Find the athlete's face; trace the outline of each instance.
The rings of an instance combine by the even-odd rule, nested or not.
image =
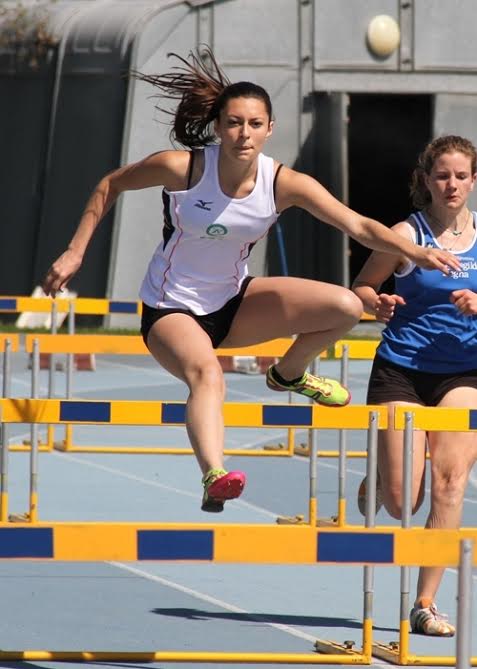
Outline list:
[[[476,174],[472,173],[471,157],[459,152],[441,154],[435,161],[430,174],[425,177],[426,185],[430,192],[433,204],[445,207],[452,210],[459,209],[464,206],[470,193],[473,189],[476,178]]]
[[[265,104],[261,99],[250,97],[239,97],[228,100],[215,123],[215,131],[221,142],[222,150],[236,159],[247,161],[252,160],[260,153],[267,138],[271,135],[273,123],[269,117]]]

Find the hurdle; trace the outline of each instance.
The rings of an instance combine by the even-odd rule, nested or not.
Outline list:
[[[317,558],[317,547],[316,452],[312,455],[309,471],[309,524],[300,526],[220,526],[220,530],[203,524],[188,525],[172,524],[146,525],[144,530],[134,530],[134,524],[74,523],[46,524],[30,516],[30,528],[38,531],[34,540],[40,542],[38,548],[24,550],[28,536],[21,532],[27,527],[20,528],[10,523],[0,526],[0,558],[20,556],[12,544],[17,545],[23,558],[40,556],[58,559],[73,547],[77,560],[81,545],[84,559],[109,559],[102,550],[111,551],[113,545],[121,549],[109,553],[112,559],[123,559],[122,547],[127,546],[128,559],[155,559],[157,538],[162,536],[160,552],[166,547],[170,559],[209,559],[228,561],[250,561],[260,548],[260,561],[273,562],[315,562]],[[95,424],[183,425],[185,418],[185,404],[177,402],[76,401],[72,400],[5,399],[0,402],[2,422],[15,422]],[[377,430],[387,427],[387,410],[373,407],[343,407],[338,418],[336,410],[316,405],[271,405],[235,403],[224,403],[224,424],[229,427],[298,427],[306,429],[349,427],[355,429],[368,429],[376,438]],[[372,625],[365,624],[363,632],[363,652],[351,651],[346,655],[350,663],[369,663],[367,659],[372,641]],[[312,655],[313,663],[330,662],[330,654],[325,657]],[[326,538],[320,541],[322,561],[326,555]],[[386,550],[387,536],[375,556]],[[104,542],[99,553],[95,552],[98,542]],[[295,535],[295,529],[306,529]],[[238,544],[243,547],[237,552]]]
[[[148,351],[139,335],[77,335],[73,331],[69,334],[33,334],[25,336],[25,350],[31,352],[34,342],[39,341],[40,351],[52,354],[64,354],[68,355],[67,372],[67,399],[72,397],[72,367],[71,360],[73,352],[79,353],[143,355],[148,355]],[[65,439],[55,442],[53,438],[53,426],[48,426],[48,440],[45,446],[40,445],[40,450],[50,450],[54,448],[61,451],[95,453],[149,454],[165,454],[190,455],[194,453],[191,448],[147,446],[120,446],[92,445],[78,446],[73,443],[73,425],[65,425]],[[267,445],[260,449],[225,448],[224,455],[289,457],[295,454],[309,456],[312,440],[317,440],[317,431],[308,430],[308,445],[305,450],[295,444],[295,428],[289,427],[287,431],[287,444]],[[344,430],[339,430],[340,451],[314,449],[318,457],[339,457],[338,474],[339,495],[336,515],[329,519],[319,519],[322,524],[346,525],[345,475],[346,457],[346,434]],[[368,359],[372,357],[377,345],[375,341],[344,341],[336,343],[333,354],[341,361],[341,380],[347,386],[349,358]],[[257,345],[235,349],[218,349],[217,354],[221,356],[250,355],[260,357],[282,357],[293,341],[291,338],[281,338]],[[277,522],[284,524],[304,522],[304,516],[279,516]],[[350,454],[354,456],[365,457],[365,450]],[[328,358],[328,352],[324,351],[320,356],[319,360]],[[74,321],[70,312],[69,325]],[[292,403],[292,393],[287,400]],[[53,383],[49,383],[49,389],[53,389]],[[317,359],[313,365],[319,364]]]
[[[2,422],[9,423],[64,424],[138,425],[159,426],[181,426],[185,424],[186,403],[182,402],[106,400],[95,401],[87,400],[72,400],[11,398],[0,400],[2,411]],[[229,427],[252,427],[317,429],[316,428],[369,430],[369,415],[373,412],[377,413],[378,419],[372,429],[384,429],[387,425],[387,410],[380,407],[354,405],[341,408],[338,417],[336,409],[308,404],[276,404],[230,403],[226,402],[223,406],[224,414],[224,426]],[[314,525],[317,521],[316,484],[316,455],[310,459],[309,477],[310,481],[309,522]]]
[[[13,333],[2,333],[0,336],[0,347],[3,343],[3,351],[2,372],[3,376],[2,385],[2,396],[6,398],[11,395],[11,366],[12,362],[11,353],[18,353],[22,348],[20,340],[20,335]],[[4,454],[7,447],[10,451],[21,452],[29,452],[31,449],[31,441],[27,440],[20,444],[8,444],[8,425],[5,425],[2,434],[2,451]],[[32,364],[31,389],[38,384],[38,373]],[[43,444],[39,442],[38,451],[50,451],[53,449],[47,443]],[[0,472],[4,470],[5,464],[4,462],[0,468]]]
[[[140,301],[117,300],[97,298],[39,298],[12,296],[1,296],[0,301],[0,313],[17,313],[22,311],[43,312],[51,312],[51,336],[56,336],[56,322],[58,313],[68,313],[68,336],[75,335],[74,315],[101,315],[105,316],[118,314],[141,315],[142,306]],[[72,380],[73,354],[91,354],[103,352],[86,346],[80,350],[57,350],[51,343],[47,344],[43,340],[39,352],[50,355],[48,397],[54,397],[54,355],[62,352],[67,354],[67,388],[71,388]],[[289,429],[287,444],[269,445],[263,449],[245,452],[244,455],[279,455],[290,456],[294,454],[307,455],[303,446],[296,446],[294,431]],[[282,356],[286,349],[273,356],[267,344],[235,349],[220,349],[216,352],[219,358],[231,358],[245,356],[272,358]],[[77,450],[73,444],[71,428],[66,427],[64,441],[55,443],[53,427],[48,425],[46,443],[40,443],[39,449],[47,451],[54,449],[63,450]],[[157,447],[146,447],[144,451],[138,447],[134,449],[122,448],[116,452],[140,454],[142,452],[147,453],[191,454],[192,450],[180,449],[180,453],[173,449],[169,451],[157,450]],[[339,451],[327,451],[317,450],[318,457],[339,457]],[[20,445],[10,445],[11,450],[29,450],[28,443]],[[108,452],[97,446],[93,446],[94,451],[89,450],[89,446],[81,449],[90,452]],[[350,457],[363,457],[358,452],[350,454]],[[345,523],[338,510],[338,522]],[[140,352],[125,350],[125,354],[136,354]],[[321,354],[320,358],[328,357],[326,351]],[[138,349],[142,347],[142,342],[138,340]],[[233,454],[237,455],[242,454],[235,450]],[[124,352],[115,349],[114,353]],[[38,335],[43,338],[50,335]],[[290,343],[294,340],[284,339]],[[27,348],[31,350],[31,342]],[[364,320],[373,320],[371,317]]]
[[[362,450],[347,452],[347,435],[345,430],[341,429],[338,433],[338,450],[322,450],[317,453],[318,457],[338,457],[338,502],[337,515],[328,521],[340,527],[346,526],[346,458],[367,458],[367,451]],[[373,360],[379,340],[340,340],[333,345],[331,356],[341,361],[340,368],[340,380],[342,384],[348,387],[349,383],[349,360]],[[310,445],[301,444],[295,447],[295,455],[310,456]],[[301,522],[301,518],[297,516],[295,522]],[[292,517],[287,522],[293,522]]]
[[[40,352],[66,354],[70,356],[74,353],[91,353],[109,355],[151,355],[139,335],[93,335],[71,334],[32,334],[25,337],[25,350],[31,353],[35,341],[39,342]],[[101,453],[192,455],[194,451],[190,448],[164,447],[151,446],[137,447],[101,446],[97,445],[85,446],[74,445],[72,425],[65,427],[65,437],[63,441],[53,442],[53,447],[57,450],[72,452]],[[283,356],[293,342],[293,338],[280,338],[248,347],[219,349],[216,354],[221,357],[248,356],[277,358]],[[294,429],[287,429],[287,447],[255,449],[224,449],[224,455],[291,457],[294,453],[295,443]],[[71,399],[72,391],[71,371],[67,382],[67,396]],[[320,356],[326,358],[328,352],[324,351]],[[71,364],[67,368],[71,370]]]
[[[274,534],[287,535],[290,542],[300,537],[299,546],[303,547],[305,538],[309,544],[309,552],[296,556],[295,545],[282,540],[273,543],[275,548],[280,549],[278,559],[292,559],[294,564],[350,564],[354,562],[367,565],[392,564],[399,566],[416,566],[419,562],[418,554],[422,549],[424,534],[434,533],[436,550],[431,566],[457,566],[459,571],[458,596],[458,618],[461,622],[456,639],[456,666],[460,669],[469,666],[471,629],[472,565],[477,565],[474,547],[476,539],[462,538],[459,531],[425,530],[412,534],[399,528],[387,533],[380,533],[370,530],[353,534],[347,533],[344,542],[342,530],[290,527],[274,528]],[[135,557],[105,557],[112,555],[111,544],[124,541],[127,536],[107,533],[111,541],[109,550],[102,551],[95,545],[95,560],[136,559],[201,561],[208,560],[207,546],[214,561],[268,563],[277,554],[269,551],[267,542],[272,536],[266,529],[254,526],[212,526],[208,529],[160,529],[132,525],[128,537],[137,531]],[[0,661],[117,662],[199,662],[245,663],[370,665],[373,657],[368,648],[361,653],[353,652],[331,654],[305,653],[188,651],[155,650],[139,652],[26,650],[8,651],[0,650]],[[68,525],[56,524],[40,528],[51,535],[51,545],[56,547],[49,553],[40,551],[32,558],[33,544],[44,548],[47,542],[37,534],[30,543],[30,551],[27,556],[25,535],[16,542],[12,534],[6,539],[13,554],[15,545],[22,546],[22,555],[10,555],[8,559],[54,559],[82,561],[89,559],[81,549],[78,555],[74,549],[64,552],[61,547],[71,542],[75,535],[64,531]],[[238,549],[263,538],[252,554],[245,554],[239,550],[238,556],[227,550],[227,542],[234,541],[234,527],[240,540],[233,546]],[[208,532],[207,538],[199,542],[192,532]],[[74,526],[77,538],[83,528],[80,523]],[[90,542],[93,533],[86,532],[84,537]],[[33,534],[35,528],[28,528],[25,533]],[[289,547],[287,553],[282,549],[285,542]],[[0,525],[0,536],[5,531]],[[122,527],[114,524],[116,531]],[[97,531],[95,538],[100,539]],[[0,554],[0,559],[7,556]]]
[[[459,560],[459,542],[463,539],[477,539],[477,529],[443,530],[374,527],[316,528],[316,506],[310,501],[310,522],[305,525],[292,526],[248,525],[214,525],[203,523],[156,523],[34,522],[21,527],[11,523],[0,523],[0,559],[94,560],[166,560],[308,564],[363,564],[370,568],[374,565],[429,566],[457,565]],[[95,424],[183,424],[185,403],[105,401],[42,400],[41,399],[0,399],[1,423],[13,422]],[[289,424],[305,428],[363,428],[367,425],[372,437],[370,445],[371,465],[375,466],[377,430],[387,427],[387,411],[381,407],[345,407],[339,411],[318,406],[226,404],[224,408],[225,423],[231,426],[249,427],[255,425],[273,427]],[[314,646],[321,655],[289,654],[203,654],[151,653],[139,655],[178,661],[200,661],[245,662],[370,664],[373,645],[371,609],[372,588],[364,579],[365,617],[363,628],[363,649],[361,653],[349,648],[324,654],[319,641]],[[22,658],[79,659],[105,658],[106,654],[77,653],[57,654],[51,651],[18,651],[16,655],[0,655],[0,659],[19,658],[18,653],[39,653],[39,655],[21,655]],[[459,413],[455,429],[462,430],[463,411],[470,425],[469,410],[453,410]],[[443,664],[452,663],[452,658],[441,658]],[[120,654],[123,660],[137,655]],[[310,492],[315,488],[310,474]],[[311,457],[310,462],[316,465],[317,457]],[[469,564],[476,561],[468,557]]]
[[[457,431],[462,432],[473,431],[477,429],[477,410],[462,408],[421,407],[413,407],[412,411],[406,410],[405,406],[396,407],[394,422],[395,429],[404,430],[404,442],[403,465],[404,478],[403,483],[403,508],[401,525],[404,530],[411,531],[412,502],[411,497],[412,457],[413,435],[414,430],[435,431],[441,431],[445,425],[445,431]],[[426,656],[411,654],[409,650],[409,643],[410,627],[408,619],[410,580],[408,567],[403,567],[401,574],[399,642],[394,644],[373,644],[373,652],[375,656],[394,664],[415,666],[420,665],[430,665],[451,666],[455,665],[455,658],[440,656]],[[472,656],[471,661],[471,666],[477,666],[477,656]]]
[[[459,531],[421,529],[412,533],[397,527],[394,531],[372,530],[349,532],[329,528],[228,525],[224,526],[120,523],[41,523],[31,528],[5,528],[0,524],[0,559],[83,561],[139,561],[144,560],[169,561],[271,564],[344,564],[414,566],[421,564],[422,548],[434,549],[427,561],[430,566],[455,566],[459,568],[458,617],[462,624],[456,643],[456,658],[450,658],[442,666],[456,666],[460,669],[469,665],[471,627],[470,602],[472,587],[471,570],[477,563],[473,549],[475,538],[466,537]],[[18,651],[0,651],[0,661],[136,661],[249,663],[370,665],[373,654],[364,648],[361,653],[349,648],[343,652],[324,653],[315,645],[316,653],[226,652],[202,651],[154,651],[138,652],[22,650]]]
[[[477,410],[460,408],[420,407],[407,407],[403,405],[396,408],[394,419],[394,429],[403,430],[404,447],[403,456],[403,508],[401,528],[404,532],[415,533],[417,528],[411,528],[412,504],[412,463],[413,431],[417,429],[440,431],[444,423],[446,431],[472,431],[477,429]],[[375,642],[372,646],[372,655],[391,663],[402,666],[434,665],[441,666],[455,666],[457,658],[448,656],[423,656],[409,653],[410,624],[408,619],[410,582],[409,565],[402,565],[401,573],[399,641],[386,644]],[[368,443],[367,475],[369,484],[366,502],[365,527],[374,527],[375,516],[377,462],[376,443],[373,437]],[[318,640],[316,644],[320,652],[349,652],[348,642],[341,643]],[[372,567],[364,566],[364,576],[365,608],[367,593],[372,592],[373,573]],[[462,529],[461,533],[467,537],[473,536],[477,529]],[[463,666],[477,666],[477,657],[470,657],[469,664]],[[464,640],[458,642],[469,645],[469,641],[464,634]],[[469,606],[467,595],[462,595],[467,607]],[[441,552],[445,548],[436,545],[435,550]],[[419,566],[435,566],[422,561]],[[441,532],[444,530],[431,530]]]
[[[68,314],[68,334],[73,334],[75,330],[75,314],[82,315],[100,315],[104,316],[118,314],[140,315],[142,307],[141,301],[126,301],[92,298],[64,298],[8,296],[1,296],[0,301],[0,313],[16,313],[28,311],[35,313],[51,313],[51,334],[56,336],[58,314]],[[53,398],[54,390],[55,350],[50,353],[48,384],[48,396]],[[46,442],[39,445],[39,451],[51,451],[54,446],[54,429],[48,425]],[[67,359],[67,384],[71,383],[74,358],[73,354],[68,354]],[[29,449],[29,445],[27,441],[23,444],[10,446],[12,450],[20,451]]]

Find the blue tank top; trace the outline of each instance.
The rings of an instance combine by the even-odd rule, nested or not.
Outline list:
[[[400,295],[407,301],[405,306],[397,305],[394,315],[383,331],[378,351],[379,356],[398,365],[415,370],[434,373],[454,373],[477,369],[477,316],[464,316],[450,301],[450,295],[453,290],[468,289],[477,293],[477,213],[473,212],[474,235],[468,248],[453,253],[460,258],[461,266],[460,271],[453,271],[447,276],[438,271],[423,270],[411,263],[401,274],[395,273],[395,293]],[[416,243],[429,247],[441,248],[420,211],[410,216],[416,228]]]

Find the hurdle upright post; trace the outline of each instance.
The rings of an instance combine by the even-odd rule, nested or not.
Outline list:
[[[55,381],[56,359],[56,354],[50,352],[48,380],[48,397],[53,399],[55,392]],[[56,300],[53,300],[51,304],[51,325],[50,330],[52,335],[57,334],[57,323],[58,309]],[[47,430],[47,450],[53,450],[54,446],[55,425],[48,425]]]
[[[473,590],[472,583],[472,569],[474,541],[470,539],[463,539],[460,543],[460,556],[458,576],[457,617],[456,640],[456,669],[467,669],[472,666],[472,594]]]
[[[346,524],[346,458],[347,436],[346,430],[342,429],[339,432],[339,449],[338,466],[338,504],[337,525],[341,527]],[[349,344],[343,344],[343,353],[341,361],[341,383],[346,387],[348,386],[349,368]]]
[[[73,379],[74,357],[74,353],[70,351],[67,353],[66,376],[66,399],[72,399]],[[69,450],[73,442],[73,424],[65,424],[64,441],[61,448],[65,451]],[[69,304],[68,319],[68,335],[74,335],[75,331],[75,304],[72,299]]]
[[[404,417],[403,454],[402,510],[401,528],[410,528],[412,516],[412,483],[413,461],[413,442],[414,416],[412,412],[406,411]],[[410,567],[406,566],[401,567],[400,619],[399,648],[399,659],[400,663],[406,664],[409,652],[409,617],[410,573]]]
[[[38,521],[38,465],[39,445],[38,424],[32,423],[31,428],[30,472],[29,511],[28,518],[31,523]],[[31,394],[33,400],[39,397],[39,342],[35,339],[33,347],[32,370],[32,379]]]
[[[318,516],[317,482],[317,464],[318,442],[318,430],[311,428],[308,431],[309,465],[309,524],[316,527]],[[316,357],[311,364],[311,372],[314,376],[318,370],[318,365]],[[310,397],[310,403],[313,404],[313,401]]]
[[[0,521],[4,522],[8,520],[8,457],[9,453],[8,434],[9,428],[7,423],[1,422],[1,442],[0,465]],[[11,341],[7,338],[4,344],[3,371],[2,396],[6,398],[10,396],[11,388]]]
[[[375,526],[376,506],[377,455],[378,435],[378,414],[375,410],[369,413],[369,425],[367,439],[367,450],[368,454],[367,459],[367,490],[365,516],[365,528],[371,528]],[[363,635],[362,644],[363,654],[367,657],[371,658],[372,654],[372,625],[374,585],[374,567],[370,566],[364,566],[363,573]]]

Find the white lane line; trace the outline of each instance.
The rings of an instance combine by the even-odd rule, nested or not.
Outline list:
[[[63,452],[52,451],[51,454],[59,458],[65,458],[80,465],[93,468],[127,479],[144,484],[148,486],[158,488],[196,499],[200,499],[200,495],[155,481],[118,469],[90,461],[82,457],[77,457],[71,454]]]
[[[155,376],[172,377],[168,372],[164,370],[159,366],[143,367],[130,364],[113,361],[109,361],[102,359],[98,365],[98,367],[107,367],[119,369],[127,369],[133,371],[137,374],[145,373],[149,374],[153,374]],[[176,383],[179,381],[175,378]]]
[[[469,475],[469,483],[475,488],[477,488],[477,476],[474,474],[475,464],[474,467],[471,471]]]
[[[117,468],[111,467],[94,462],[87,459],[82,456],[77,456],[64,452],[52,451],[50,454],[56,457],[66,459],[80,465],[100,470],[133,481],[195,499],[201,499],[201,495],[179,488],[174,487],[136,475]],[[276,518],[277,514],[271,511],[240,499],[233,500],[233,504],[248,508],[268,517]],[[274,437],[274,435],[243,445],[243,448],[251,448]],[[20,438],[17,434],[16,439]]]
[[[447,571],[451,572],[456,575],[459,573],[457,569],[449,567],[447,567],[446,570]],[[472,579],[473,579],[477,581],[477,575],[476,573],[472,573]]]
[[[218,607],[231,612],[247,615],[251,621],[258,622],[265,625],[299,638],[312,642],[316,642],[316,635],[311,635],[284,624],[268,622],[263,621],[261,617],[249,612],[244,609],[196,590],[192,589],[170,580],[158,576],[124,563],[112,561],[108,563],[122,570],[130,572],[138,576],[157,583]]]

